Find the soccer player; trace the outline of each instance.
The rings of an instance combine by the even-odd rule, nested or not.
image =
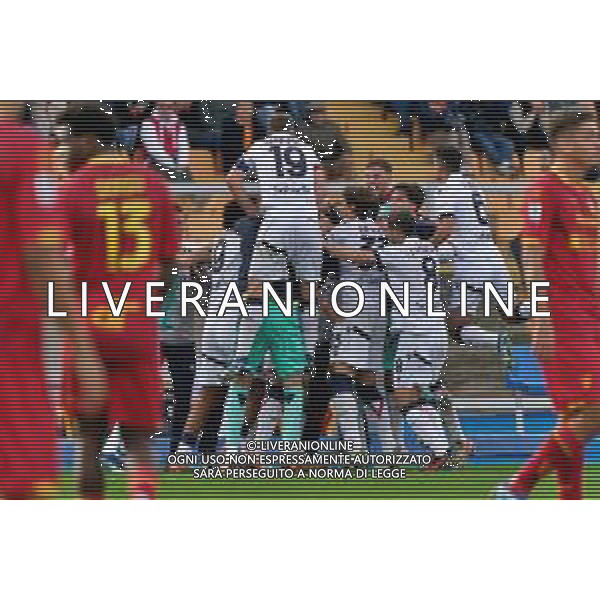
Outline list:
[[[87,299],[87,316],[108,372],[109,394],[107,401],[93,414],[85,414],[77,408],[82,446],[80,492],[85,499],[103,498],[104,480],[98,455],[113,423],[119,423],[129,459],[130,496],[134,498],[153,498],[155,494],[155,472],[149,450],[150,436],[160,428],[163,402],[159,363],[158,320],[145,314],[146,282],[169,282],[178,245],[175,213],[164,181],[147,166],[130,163],[116,152],[114,144],[115,129],[110,116],[95,104],[70,106],[62,120],[69,126],[69,166],[72,174],[63,184],[61,198],[69,227],[77,281],[88,282]],[[127,293],[124,311],[118,316],[112,316],[102,282],[107,282],[112,295],[123,298]]]
[[[289,115],[277,114],[273,117],[269,135],[252,146],[228,176],[229,189],[248,215],[260,215],[261,221],[251,262],[246,296],[253,305],[249,307],[249,317],[242,318],[237,340],[236,359],[239,364],[239,374],[230,387],[226,402],[220,434],[223,451],[236,451],[239,445],[252,374],[260,370],[268,353],[278,379],[283,387],[284,406],[280,429],[283,440],[299,440],[302,432],[304,398],[303,375],[306,366],[305,347],[301,318],[300,303],[308,299],[307,283],[321,278],[322,240],[317,199],[320,195],[323,178],[315,151],[294,133]],[[275,302],[269,301],[269,315],[262,317],[261,299],[263,282],[269,282],[281,297],[285,297],[289,282],[293,289],[293,305],[291,315],[286,317]],[[259,181],[260,201],[258,208],[244,190],[244,172],[251,168]]]
[[[422,207],[421,215],[436,223],[436,232],[431,241],[434,245],[449,244],[454,245],[455,255],[452,261],[451,294],[448,303],[448,322],[451,337],[459,343],[470,346],[492,348],[504,357],[507,351],[507,333],[486,330],[472,322],[481,303],[485,282],[492,283],[504,301],[508,303],[510,275],[500,251],[494,241],[491,220],[485,209],[485,197],[472,181],[462,173],[462,152],[456,148],[448,146],[436,149],[435,158],[441,184],[432,191],[430,200]],[[466,438],[456,411],[449,402],[445,414],[445,420],[452,434],[454,460],[460,462],[472,454],[474,450],[473,444]],[[466,316],[461,316],[461,284],[467,286],[466,303]]]
[[[434,189],[428,202],[423,206],[422,215],[436,222],[436,232],[432,242],[437,245],[448,243],[455,247],[455,256],[453,260],[452,291],[449,303],[450,325],[454,337],[462,343],[473,346],[491,346],[497,348],[501,345],[501,338],[498,333],[489,332],[471,323],[481,302],[485,282],[492,283],[506,303],[508,296],[508,283],[512,280],[502,255],[494,241],[491,219],[487,213],[485,196],[470,179],[461,173],[462,159],[461,151],[453,147],[443,147],[436,150],[436,158],[441,184]],[[468,287],[466,317],[460,317],[460,283],[466,283]]]
[[[443,311],[438,281],[437,266],[439,261],[448,259],[454,254],[450,245],[436,247],[429,241],[435,230],[429,226],[420,231],[412,212],[407,211],[396,221],[392,221],[386,228],[388,243],[379,253],[381,261],[385,266],[388,281],[395,294],[402,300],[404,284],[408,284],[409,303],[407,316],[400,314],[396,308],[392,309],[391,324],[391,333],[395,341],[395,359],[393,389],[391,407],[398,442],[402,436],[404,414],[420,440],[433,451],[435,458],[434,465],[441,467],[448,461],[450,448],[442,417],[438,409],[443,395],[442,372],[448,355],[448,336],[445,315],[428,316],[428,293],[430,297],[430,311]]]
[[[193,387],[191,412],[186,424],[182,442],[178,452],[191,452],[197,449],[199,432],[203,431],[203,436],[207,434],[205,430],[211,409],[219,403],[223,404],[228,384],[228,377],[235,355],[235,335],[232,335],[239,325],[240,316],[238,311],[232,310],[219,317],[217,313],[230,282],[235,282],[240,292],[244,292],[249,262],[258,227],[258,219],[250,217],[236,218],[236,205],[231,203],[224,213],[222,234],[216,238],[208,253],[209,267],[209,297],[206,317],[203,324],[201,344],[196,363],[196,373]],[[243,260],[242,250],[247,256],[248,260]]]
[[[48,161],[50,149],[34,132],[17,122],[19,103],[2,102],[0,106],[0,188],[2,195],[0,206],[0,242],[3,264],[0,285],[0,327],[3,349],[0,359],[0,396],[3,408],[0,430],[0,497],[8,499],[25,499],[43,496],[49,491],[45,486],[54,483],[58,473],[58,439],[60,426],[46,388],[42,351],[42,320],[48,281],[53,281],[60,289],[57,300],[63,307],[76,307],[72,275],[65,254],[65,230],[55,199]],[[82,407],[89,411],[102,401],[106,389],[105,373],[86,325],[77,319],[60,320],[61,332],[67,335],[76,350],[76,367],[80,385]]]
[[[380,417],[387,409],[384,396],[379,389],[383,383],[383,354],[387,322],[385,317],[380,316],[379,303],[380,283],[385,282],[385,272],[377,255],[386,240],[381,226],[369,217],[375,205],[368,188],[349,188],[346,193],[346,202],[353,209],[354,218],[341,223],[332,230],[327,237],[325,247],[330,254],[341,261],[340,280],[353,282],[359,285],[364,293],[365,304],[361,312],[354,316],[341,319],[334,325],[334,340],[332,344],[330,385],[334,394],[332,401],[332,410],[338,422],[342,439],[354,442],[354,451],[366,453],[367,445],[364,420],[368,410]],[[344,288],[339,295],[339,305],[342,310],[349,313],[355,309],[357,304],[356,291]],[[394,445],[390,423],[388,418],[386,423],[380,424],[383,430],[378,437],[384,451],[392,450]]]
[[[553,155],[552,167],[532,185],[527,194],[523,244],[524,269],[528,283],[549,282],[548,303],[540,303],[538,310],[550,310],[551,317],[533,316],[528,322],[534,347],[543,360],[546,379],[558,418],[554,431],[508,484],[501,485],[496,491],[496,497],[502,499],[526,499],[541,478],[553,471],[557,477],[561,499],[580,499],[582,495],[582,473],[585,448],[588,442],[600,432],[600,258],[599,203],[596,184],[583,182],[588,169],[600,163],[600,133],[596,118],[593,114],[579,113],[558,119],[551,134]]]

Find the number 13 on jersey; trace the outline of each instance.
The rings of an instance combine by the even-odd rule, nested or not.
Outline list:
[[[149,223],[152,207],[150,203],[143,195],[145,191],[145,182],[133,179],[114,179],[116,180],[98,182],[96,189],[96,194],[99,200],[97,207],[97,216],[103,220],[105,229],[107,268],[112,271],[134,271],[144,265],[151,256],[152,246],[152,235]]]

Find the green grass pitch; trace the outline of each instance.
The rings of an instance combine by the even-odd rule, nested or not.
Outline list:
[[[340,480],[295,479],[289,480],[194,480],[191,471],[176,474],[168,473],[161,475],[159,499],[377,499],[449,499],[487,499],[496,485],[513,474],[517,470],[517,465],[470,465],[457,470],[429,473],[409,469],[405,480],[364,479]],[[586,468],[584,495],[585,499],[600,499],[600,466],[595,465]],[[108,499],[123,499],[127,497],[125,476],[119,472],[108,477]],[[557,492],[554,477],[549,477],[540,484],[531,498],[535,499],[557,499]],[[56,497],[61,499],[76,498],[75,479],[71,476],[65,476]]]

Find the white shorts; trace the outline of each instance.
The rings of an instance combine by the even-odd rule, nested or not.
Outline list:
[[[445,326],[432,328],[425,330],[392,330],[392,333],[397,335],[397,342],[394,375],[394,388],[426,387],[434,384],[440,380],[448,355],[448,334]]]
[[[230,366],[235,357],[236,351],[236,337],[234,333],[238,326],[239,316],[211,317],[205,318],[200,348],[196,361],[196,374],[194,384],[194,389],[205,386],[217,386],[225,384]]]
[[[372,371],[383,371],[383,360],[387,326],[387,319],[375,314],[370,320],[362,314],[360,319],[351,318],[342,320],[334,325],[331,353],[332,362],[345,363],[356,369],[364,369]]]
[[[321,277],[323,238],[319,222],[313,219],[307,219],[299,223],[295,223],[281,219],[271,219],[267,217],[261,225],[258,235],[250,266],[249,277],[263,281],[276,280],[287,280],[290,275],[288,271],[288,264],[293,267],[295,279],[305,281],[318,281]]]

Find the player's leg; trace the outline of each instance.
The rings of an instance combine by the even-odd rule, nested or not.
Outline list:
[[[546,375],[548,386],[558,413],[561,417],[557,426],[536,452],[522,467],[508,485],[501,485],[495,497],[506,497],[506,491],[513,498],[527,498],[539,481],[550,472],[555,472],[559,483],[560,497],[564,499],[581,499],[584,449],[588,441],[600,431],[600,413],[597,402],[599,388],[593,379],[588,379],[585,372],[587,361],[582,357],[578,360],[568,353],[561,353],[546,364]],[[597,365],[591,365],[591,371],[597,370]]]
[[[338,363],[334,366],[328,381],[333,394],[331,402],[331,409],[336,419],[341,437],[344,441],[349,441],[353,443],[353,452],[367,452],[366,435],[363,418],[355,388],[355,384],[351,368]]]
[[[194,381],[195,351],[193,344],[163,344],[162,348],[165,355],[173,384],[173,390],[175,403],[171,423],[170,441],[169,450],[170,454],[175,453],[182,439],[184,429],[190,410],[192,390]]]
[[[104,474],[100,459],[100,454],[104,443],[109,433],[109,425],[108,412],[106,409],[101,412],[94,414],[82,414],[78,415],[79,434],[81,446],[81,452],[79,466],[79,490],[82,499],[104,499],[105,487]]]
[[[368,362],[366,358],[369,348],[369,340],[357,333],[349,322],[339,322],[334,329],[331,350],[331,360],[329,380],[332,396],[330,404],[332,413],[335,418],[342,440],[353,442],[353,449],[357,452],[366,452],[367,448],[364,416],[358,398],[355,379],[358,371],[355,365],[368,366]]]
[[[304,375],[307,365],[306,348],[300,310],[299,306],[294,305],[292,316],[288,317],[284,316],[276,306],[272,305],[270,309],[271,316],[267,318],[267,326],[270,354],[274,370],[283,387],[283,411],[280,428],[282,439],[286,441],[296,441],[301,439],[304,422],[304,400],[305,396]]]
[[[126,467],[128,475],[129,498],[134,499],[156,499],[158,475],[151,453],[151,437],[154,432],[153,428],[139,427],[130,423],[122,426],[123,438],[127,452]]]
[[[238,335],[235,363],[233,369],[236,373],[231,381],[225,401],[221,425],[218,436],[220,449],[224,452],[237,452],[241,441],[248,401],[253,379],[252,374],[258,370],[263,362],[268,346],[264,320],[261,314],[260,307],[253,306],[249,308],[249,317],[241,319]]]
[[[125,470],[127,475],[130,497],[150,499],[155,497],[158,480],[158,461],[151,448],[152,436],[161,428],[163,409],[163,397],[161,385],[160,364],[158,355],[140,353],[136,361],[120,362],[115,370],[113,395],[111,401],[111,419],[120,422],[123,439],[126,451]]]
[[[226,378],[229,364],[222,360],[203,353],[196,357],[195,375],[192,390],[190,411],[183,430],[179,451],[196,451],[198,447],[198,439],[201,434],[208,434],[205,430],[208,424],[211,413],[219,403],[224,404],[227,387]]]
[[[441,414],[434,401],[433,395],[430,391],[433,384],[439,380],[446,357],[447,339],[445,329],[441,328],[436,332],[428,332],[430,335],[416,335],[406,332],[401,332],[398,339],[397,357],[392,408],[396,412],[403,412],[407,421],[411,426],[420,441],[432,451],[438,461],[444,461],[448,456],[450,445]]]
[[[283,416],[284,394],[282,385],[276,384],[271,384],[268,387],[266,396],[260,406],[256,420],[256,424],[254,428],[254,439],[258,441],[265,441],[270,439],[273,435],[277,426],[280,424]]]

